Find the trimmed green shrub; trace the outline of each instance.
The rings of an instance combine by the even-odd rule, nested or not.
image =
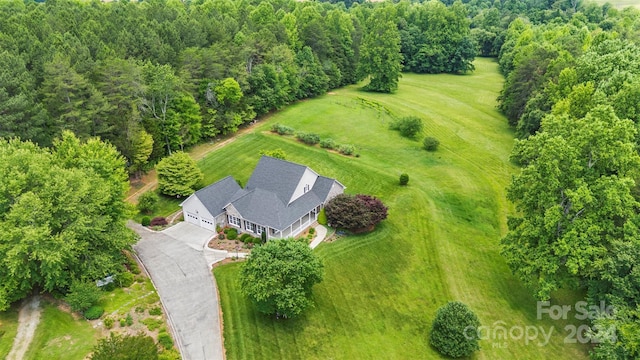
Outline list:
[[[162,314],[162,309],[159,307],[154,307],[149,310],[149,314],[155,316],[163,315]]]
[[[295,131],[296,130],[292,128],[281,124],[275,124],[273,125],[272,126],[271,131],[280,135],[293,135]]]
[[[157,193],[153,191],[147,191],[139,196],[138,200],[137,209],[142,213],[150,214],[155,208],[158,201],[159,201],[159,197]]]
[[[144,226],[150,226],[151,221],[150,217],[146,216],[144,216],[141,220],[141,225]]]
[[[336,143],[333,139],[329,138],[325,139],[322,139],[320,142],[320,146],[323,148],[329,149],[333,149],[336,148]]]
[[[134,282],[135,278],[133,274],[130,272],[127,271],[119,273],[116,277],[116,280],[119,286],[125,288],[123,287],[128,287],[132,285]]]
[[[97,345],[93,349],[92,360],[106,360],[125,359],[148,360],[154,360],[158,359],[158,348],[151,337],[140,333],[134,336],[130,335],[122,336],[111,332],[110,336],[99,340]]]
[[[134,322],[133,318],[130,313],[128,313],[125,320],[127,326],[132,326]]]
[[[309,230],[309,234],[313,235],[314,233],[315,235],[315,228],[311,227]]]
[[[323,207],[319,212],[317,220],[319,224],[323,225],[327,225],[327,218],[325,213],[325,209]]]
[[[93,320],[98,319],[103,315],[104,311],[103,307],[93,305],[85,311],[84,312],[84,317],[89,320]]]
[[[114,325],[115,321],[115,319],[111,317],[106,317],[104,320],[104,324],[107,329],[111,329]]]
[[[97,303],[101,297],[102,291],[95,283],[91,282],[73,281],[69,290],[69,293],[66,295],[65,300],[69,305],[72,311],[76,311],[80,312],[84,311]]]
[[[160,327],[163,323],[163,319],[150,318],[146,318],[140,321],[140,322],[145,325],[148,329],[150,331],[154,331]]]
[[[259,153],[260,155],[264,155],[283,160],[286,160],[286,153],[284,150],[280,149],[276,149],[272,150],[260,150]]]
[[[163,346],[162,347],[166,349],[170,349],[173,348],[173,341],[171,337],[168,333],[164,332],[162,332],[158,334],[158,343]]]
[[[320,139],[319,135],[313,133],[299,132],[296,134],[296,138],[304,143],[308,145],[314,145],[319,143]]]
[[[338,150],[341,154],[346,155],[352,155],[355,151],[355,146],[348,144],[338,145]]]
[[[405,173],[404,173],[400,175],[399,182],[400,185],[403,186],[407,185],[409,181],[409,175]]]
[[[253,238],[250,234],[246,233],[242,233],[239,239],[244,243],[249,243],[253,242]]]
[[[253,237],[249,240],[254,244],[259,244],[263,243],[262,237]]]
[[[237,239],[238,233],[237,229],[233,228],[230,228],[226,231],[227,239],[232,240],[233,240]]]
[[[423,121],[419,117],[413,116],[407,116],[399,119],[391,124],[390,128],[393,130],[398,130],[402,136],[409,138],[415,138],[415,136],[422,132],[424,126]]]
[[[478,318],[469,307],[462,303],[457,301],[448,303],[437,310],[433,323],[430,335],[430,344],[443,355],[455,358],[466,357],[470,356],[473,352],[479,349],[478,341],[479,337],[477,329],[480,325]]]
[[[120,328],[121,327],[125,327],[126,325],[126,320],[123,318],[119,319]]]
[[[265,231],[261,233],[261,240],[260,238],[262,244],[266,243],[267,239],[267,235],[266,231]]]
[[[176,349],[165,349],[158,354],[158,360],[180,360],[181,358],[180,354],[178,353]]]
[[[423,148],[428,151],[436,151],[440,143],[437,139],[433,137],[428,136],[424,138],[423,143]]]

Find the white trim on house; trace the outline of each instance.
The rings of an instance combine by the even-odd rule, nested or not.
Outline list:
[[[216,225],[215,218],[210,213],[207,209],[198,198],[197,196],[191,195],[184,201],[180,204],[183,208],[183,212],[184,220],[188,222],[199,226],[209,230],[215,231]]]
[[[290,204],[311,189],[314,185],[316,181],[319,176],[316,172],[307,167],[306,168],[295,189],[290,199],[288,204]]]

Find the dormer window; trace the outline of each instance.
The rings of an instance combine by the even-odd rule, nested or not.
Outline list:
[[[310,189],[310,185],[308,184],[306,184],[304,188],[304,193],[308,192]]]

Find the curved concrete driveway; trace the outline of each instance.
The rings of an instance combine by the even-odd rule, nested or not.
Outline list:
[[[215,281],[201,252],[194,250],[185,243],[178,241],[163,233],[149,230],[133,222],[129,222],[128,226],[141,236],[140,242],[133,246],[148,272],[158,292],[173,328],[176,339],[176,344],[180,351],[184,360],[213,360],[224,359],[224,351],[221,336],[219,309],[219,301],[215,285]]]

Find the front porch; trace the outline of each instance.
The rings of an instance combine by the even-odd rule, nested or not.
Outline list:
[[[237,216],[227,215],[227,224],[235,228],[240,232],[246,232],[258,237],[262,236],[263,231],[267,233],[267,238],[281,238],[294,237],[302,232],[316,221],[321,208],[321,206],[316,207],[295,221],[290,225],[283,229],[278,229],[255,223]]]

